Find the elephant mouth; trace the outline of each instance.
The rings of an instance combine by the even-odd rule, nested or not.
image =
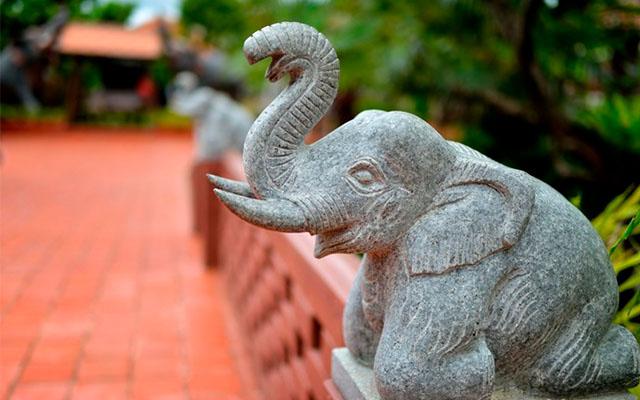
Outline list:
[[[314,251],[314,256],[317,258],[321,258],[328,255],[341,252],[349,253],[349,249],[356,236],[354,232],[348,227],[320,233],[317,233]]]
[[[330,254],[341,252],[346,253],[350,252],[353,243],[358,235],[352,226],[342,219],[341,226],[319,231],[312,228],[313,223],[309,223],[302,208],[294,202],[284,199],[257,199],[247,183],[234,181],[213,175],[207,175],[215,187],[214,191],[225,205],[234,213],[246,221],[258,226],[274,230],[286,232],[308,232],[316,236],[314,252],[315,257],[320,258]]]
[[[292,58],[279,54],[272,56],[272,60],[265,74],[265,78],[272,82],[276,82],[282,78],[287,72],[287,67]]]

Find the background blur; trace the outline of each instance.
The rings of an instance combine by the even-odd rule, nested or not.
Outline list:
[[[335,123],[343,123],[365,108],[404,110],[422,116],[450,138],[464,142],[503,163],[527,171],[548,182],[569,197],[580,196],[582,209],[593,217],[613,197],[637,182],[640,157],[640,3],[630,0],[561,1],[557,0],[503,1],[445,0],[421,3],[398,1],[253,1],[231,0],[135,1],[72,0],[64,2],[69,8],[72,21],[113,22],[134,29],[156,30],[159,16],[167,20],[172,31],[197,50],[214,49],[227,53],[226,67],[247,80],[249,98],[257,96],[267,87],[261,68],[249,68],[240,53],[244,39],[258,28],[280,20],[294,20],[311,24],[327,35],[335,45],[341,61],[341,93],[335,106]],[[81,72],[83,92],[90,92],[109,85],[117,71],[107,63],[86,62],[78,69],[64,50],[42,68],[35,91],[50,115],[61,106],[70,75]],[[53,0],[6,0],[1,3],[1,46],[5,46],[28,26],[42,24],[54,16],[60,3]],[[163,90],[172,76],[167,60],[159,53],[143,67],[159,88],[157,103],[164,104]],[[116,124],[124,118],[102,113],[102,120],[113,119]],[[262,103],[249,101],[257,112]],[[4,116],[13,111],[3,106]]]
[[[611,257],[621,285],[621,305],[615,321],[626,325],[640,338],[637,319],[640,314],[640,217],[640,71],[640,1],[634,0],[440,0],[421,2],[394,0],[172,0],[168,1],[50,0],[3,0],[0,4],[0,47],[23,46],[27,27],[47,24],[65,4],[70,19],[55,43],[24,69],[33,92],[42,107],[37,110],[23,109],[17,96],[3,87],[1,113],[3,130],[16,121],[71,125],[100,125],[154,129],[190,128],[190,121],[165,109],[174,74],[186,63],[197,73],[210,61],[217,72],[210,85],[218,85],[257,114],[282,87],[264,81],[265,65],[249,67],[241,52],[244,39],[261,27],[283,20],[304,21],[325,34],[335,46],[341,63],[340,90],[332,111],[317,127],[317,137],[354,117],[360,111],[372,108],[409,111],[425,119],[449,139],[460,141],[511,167],[522,169],[552,185],[583,211],[611,249]]]

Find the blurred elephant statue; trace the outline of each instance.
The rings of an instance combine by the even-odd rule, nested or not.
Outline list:
[[[194,73],[184,71],[178,74],[174,80],[170,98],[170,105],[173,111],[179,114],[192,117],[194,121],[195,157],[197,161],[214,161],[220,158],[225,151],[232,149],[242,152],[245,138],[254,120],[249,112],[226,94],[205,86],[199,86],[199,79]]]
[[[25,108],[32,112],[40,110],[40,104],[32,92],[26,73],[27,68],[43,56],[55,43],[61,31],[69,19],[69,12],[64,5],[52,19],[42,26],[33,26],[28,28],[20,39],[6,46],[0,54],[0,85],[11,89],[18,97]]]
[[[461,144],[447,141],[422,119],[404,112],[366,111],[310,146],[303,143],[304,137],[330,107],[338,89],[339,61],[329,41],[312,27],[298,23],[279,23],[255,32],[243,45],[249,63],[272,57],[266,77],[274,82],[289,73],[291,84],[263,111],[251,128],[245,143],[244,164],[248,184],[211,176],[217,195],[234,213],[252,224],[278,231],[316,234],[315,256],[321,257],[334,253],[365,253],[344,312],[344,336],[348,349],[362,363],[373,368],[377,390],[383,399],[490,399],[496,389],[512,386],[526,393],[555,398],[625,391],[639,382],[640,352],[632,333],[610,322],[618,304],[617,283],[604,245],[583,214],[547,184],[519,170],[508,168]]]

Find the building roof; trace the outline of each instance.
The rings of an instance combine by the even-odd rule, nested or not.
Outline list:
[[[130,30],[120,25],[100,23],[89,23],[71,22],[64,27],[54,49],[63,54],[98,57],[143,60],[154,60],[162,55],[162,46],[160,38],[157,32],[144,30]]]

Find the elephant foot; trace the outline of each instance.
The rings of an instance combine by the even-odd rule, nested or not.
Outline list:
[[[345,348],[333,349],[332,356],[332,380],[344,400],[383,400],[375,386],[374,373],[372,369],[363,365]],[[554,397],[547,395],[539,395],[528,393],[517,388],[515,386],[506,384],[497,386],[491,395],[490,400],[607,400],[632,400],[636,397],[624,391],[614,393],[576,397]]]
[[[496,388],[490,399],[493,400],[634,400],[635,396],[625,391],[621,391],[616,393],[611,393],[605,394],[574,397],[551,397],[548,395],[541,395],[529,394],[514,388]]]
[[[481,338],[465,347],[463,351],[441,356],[437,358],[421,360],[417,357],[422,354],[410,353],[403,355],[378,352],[374,365],[375,384],[383,399],[388,400],[489,400],[492,392],[495,372],[493,356],[486,344],[485,339]]]
[[[640,352],[634,336],[622,326],[610,325],[604,337],[594,344],[588,334],[589,330],[585,328],[576,331],[576,335],[567,335],[555,350],[549,354],[546,360],[533,370],[538,372],[532,377],[533,387],[542,392],[558,396],[575,394],[609,393],[617,391],[623,391],[638,384],[640,376]]]

